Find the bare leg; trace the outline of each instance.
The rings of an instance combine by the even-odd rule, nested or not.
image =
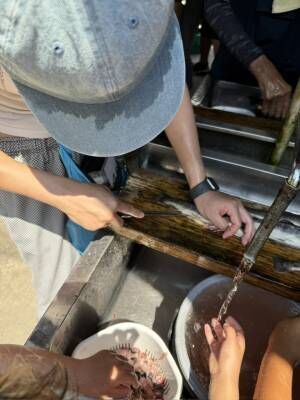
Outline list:
[[[220,46],[220,41],[216,39],[212,39],[213,46],[214,50],[214,56],[216,56],[219,50]]]
[[[200,63],[202,65],[208,65],[208,58],[211,46],[211,39],[203,36],[202,38],[201,36],[201,43],[200,52],[201,56]]]
[[[200,62],[196,63],[193,68],[195,73],[198,74],[203,74],[208,72],[209,70],[209,55],[211,47],[211,45],[213,45],[214,55],[215,57],[219,49],[220,43],[218,40],[209,38],[209,37],[204,36],[202,37],[201,38],[201,46],[200,53],[201,55]]]

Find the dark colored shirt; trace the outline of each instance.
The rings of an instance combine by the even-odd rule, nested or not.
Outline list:
[[[247,68],[256,59],[263,54],[263,51],[257,46],[246,32],[238,20],[233,11],[230,0],[204,0],[204,7],[206,19],[218,36],[220,40],[235,57]]]

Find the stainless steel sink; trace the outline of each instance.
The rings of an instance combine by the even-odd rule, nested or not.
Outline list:
[[[83,256],[28,340],[26,344],[30,346],[39,346],[59,353],[70,354],[78,343],[87,337],[95,333],[109,321],[128,320],[138,322],[152,328],[169,344],[175,319],[179,308],[188,291],[196,284],[211,275],[208,271],[171,257],[141,246],[136,245],[127,239],[108,234],[93,243]]]
[[[204,100],[204,104],[205,104],[213,109],[223,110],[229,112],[238,113],[242,115],[255,116],[260,114],[259,106],[262,102],[259,88],[244,85],[231,82],[221,81],[216,81],[212,86],[211,90]]]
[[[107,233],[91,245],[81,259],[26,343],[28,347],[38,346],[58,353],[71,354],[78,343],[95,333],[112,322],[128,320],[141,323],[153,329],[160,335],[176,358],[173,345],[174,323],[181,305],[190,290],[196,285],[211,275],[208,271],[174,258],[134,244],[130,240]],[[182,398],[191,400],[196,397],[185,391]],[[269,292],[268,297],[274,296]]]
[[[199,86],[192,98],[192,102],[196,109],[226,111],[221,117],[215,112],[215,120],[211,112],[209,118],[200,116],[196,113],[197,124],[202,144],[204,148],[221,150],[233,156],[240,155],[251,161],[258,161],[267,164],[271,155],[275,142],[280,130],[280,122],[267,118],[263,118],[258,106],[261,102],[260,90],[257,88],[230,82],[220,81],[213,82],[208,75],[200,80]],[[285,168],[291,168],[292,153],[294,146],[294,140],[291,140],[283,160],[281,166]],[[242,115],[252,115],[252,118],[244,119],[238,117]],[[258,122],[253,123],[254,119]]]

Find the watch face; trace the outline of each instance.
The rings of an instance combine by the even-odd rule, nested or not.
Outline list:
[[[212,188],[210,189],[217,191],[215,190],[219,190],[219,187],[215,181],[211,178],[207,178],[206,180],[209,185]]]

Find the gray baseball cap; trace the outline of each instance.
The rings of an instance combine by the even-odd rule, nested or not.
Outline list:
[[[1,0],[0,21],[0,64],[8,71],[31,110],[54,138],[74,151],[95,156],[111,156],[127,153],[148,143],[168,125],[175,115],[182,101],[185,83],[185,66],[181,39],[177,21],[173,11],[174,0]]]

